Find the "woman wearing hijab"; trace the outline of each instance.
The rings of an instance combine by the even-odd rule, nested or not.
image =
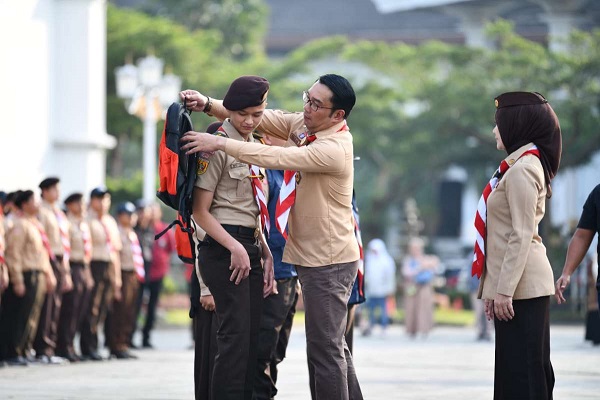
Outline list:
[[[394,261],[388,252],[385,243],[380,239],[374,239],[369,242],[365,259],[365,293],[367,300],[366,304],[369,314],[369,326],[363,331],[363,335],[369,335],[377,320],[376,315],[377,309],[379,309],[381,326],[384,333],[389,322],[389,318],[386,307],[386,301],[388,297],[394,295],[395,291],[395,278],[396,266]]]
[[[494,133],[498,150],[504,150],[508,154],[484,190],[478,206],[475,223],[478,235],[475,250],[472,273],[481,277],[478,297],[484,299],[487,317],[494,319],[496,335],[494,399],[551,399],[555,380],[550,358],[549,301],[554,292],[553,273],[538,231],[538,226],[545,213],[545,201],[551,194],[551,181],[559,168],[562,146],[561,132],[557,116],[545,98],[540,93],[510,92],[501,95],[495,99],[496,108]]]

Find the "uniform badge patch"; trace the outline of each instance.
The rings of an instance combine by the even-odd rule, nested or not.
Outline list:
[[[295,173],[295,177],[296,185],[299,185],[302,178],[300,171],[298,171]]]
[[[197,174],[198,176],[204,174],[208,168],[209,162],[208,160],[201,158],[198,159],[197,170]]]

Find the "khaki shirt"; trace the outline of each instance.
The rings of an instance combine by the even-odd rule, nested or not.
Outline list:
[[[90,228],[86,219],[78,218],[73,215],[69,214],[68,218],[70,225],[69,234],[71,246],[71,251],[70,260],[73,262],[77,262],[87,264],[91,261],[90,257],[85,257],[84,234],[86,234],[91,242]]]
[[[14,225],[6,238],[6,262],[9,268],[10,281],[13,283],[23,283],[23,272],[30,271],[37,271],[52,272],[49,255],[43,244],[42,236],[36,224],[40,222],[34,217],[18,217],[14,219]]]
[[[351,204],[354,172],[352,136],[349,131],[337,132],[343,127],[342,123],[320,132],[316,132],[317,140],[307,146],[297,147],[289,137],[290,133],[305,131],[302,113],[287,113],[280,111],[266,110],[258,131],[288,140],[285,148],[251,144],[228,140],[226,144],[226,152],[239,160],[259,165],[269,169],[283,169],[299,171],[300,176],[296,188],[296,200],[291,209],[288,224],[289,238],[284,250],[283,261],[295,265],[313,267],[352,262],[359,260],[359,250],[354,231],[354,222]]]
[[[214,193],[213,200],[209,211],[220,224],[238,225],[253,228],[257,227],[259,211],[253,192],[249,166],[246,162],[242,162],[222,151],[218,151],[208,159],[201,159],[199,163],[198,175],[195,186]],[[222,125],[228,137],[242,143],[244,139],[231,124],[227,119]],[[250,141],[254,142],[254,138],[250,137]]]
[[[65,250],[60,231],[61,227],[57,215],[61,217],[62,228],[65,232],[69,232],[68,221],[66,216],[60,208],[45,201],[42,200],[39,211],[39,219],[44,227],[50,243],[52,250],[56,256],[63,256]]]
[[[112,257],[117,256],[117,257],[122,248],[122,243],[120,234],[115,219],[109,215],[103,215],[101,221],[96,214],[90,211],[90,215],[88,222],[90,229],[92,244],[92,260],[97,261],[114,261]],[[106,231],[108,231],[110,240],[110,246],[107,240]],[[113,254],[109,253],[112,249]]]
[[[124,271],[134,271],[134,263],[132,245],[131,235],[137,235],[132,228],[126,228],[119,226],[119,231],[122,243],[122,249],[120,250],[121,270]]]
[[[479,288],[479,298],[494,299],[497,293],[512,297],[516,300],[533,298],[555,294],[553,271],[546,254],[546,249],[538,232],[538,226],[545,213],[546,186],[543,168],[538,157],[530,155],[518,159],[526,151],[532,147],[530,143],[513,152],[505,159],[511,166],[499,182],[495,190],[489,195],[487,203],[487,223],[486,260]]]

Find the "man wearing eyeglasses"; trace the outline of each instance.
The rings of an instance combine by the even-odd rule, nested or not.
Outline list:
[[[272,169],[296,170],[295,202],[290,211],[288,225],[288,238],[282,261],[295,265],[301,283],[304,304],[308,363],[312,399],[363,399],[345,338],[347,303],[358,268],[359,250],[354,234],[353,218],[351,205],[354,173],[352,136],[346,122],[355,103],[355,93],[349,82],[337,74],[322,75],[303,95],[304,107],[303,113],[290,113],[279,110],[265,110],[258,131],[287,141],[286,147],[274,147],[253,143],[235,141],[204,133],[188,132],[182,140],[188,143],[183,146],[189,153],[222,150],[241,161]],[[193,111],[203,111],[220,119],[226,118],[227,114],[221,102],[192,90],[186,90],[179,93]]]

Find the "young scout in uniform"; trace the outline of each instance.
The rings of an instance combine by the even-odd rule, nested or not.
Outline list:
[[[14,221],[14,225],[7,237],[6,262],[9,267],[10,285],[4,295],[4,304],[0,320],[0,359],[4,359],[9,365],[27,365],[26,354],[35,336],[45,293],[54,291],[56,286],[56,280],[50,264],[50,246],[44,228],[37,219],[39,205],[32,191],[28,190],[20,193],[15,200],[15,204],[22,213]]]
[[[69,260],[73,289],[63,295],[63,299],[58,330],[58,338],[56,354],[73,362],[79,359],[74,350],[74,338],[81,324],[83,315],[89,303],[89,295],[93,285],[89,266],[91,259],[92,249],[90,232],[88,223],[84,215],[84,208],[83,195],[79,193],[73,193],[66,198],[64,202],[67,212],[67,216],[69,223],[69,235],[71,247],[71,251]]]
[[[211,159],[200,158],[194,198],[194,219],[207,234],[205,238],[207,245],[200,247],[198,259],[201,276],[209,288],[214,298],[219,325],[217,336],[218,351],[212,377],[212,398],[216,400],[245,399],[250,400],[252,396],[257,357],[258,337],[263,295],[271,292],[273,280],[272,258],[261,231],[259,217],[266,225],[268,220],[266,206],[259,208],[256,198],[264,198],[258,174],[252,173],[249,165],[218,151]],[[252,132],[260,122],[265,107],[269,84],[264,78],[253,76],[244,76],[233,81],[224,99],[228,118],[219,129],[220,134],[240,142],[253,141]],[[264,277],[261,265],[261,257],[264,263]]]
[[[119,205],[117,212],[118,227],[122,243],[122,248],[120,252],[121,270],[121,299],[113,303],[113,308],[111,312],[111,318],[109,340],[110,355],[119,359],[134,359],[138,357],[129,352],[129,342],[135,316],[137,298],[139,287],[139,279],[144,277],[144,263],[141,246],[137,235],[133,228],[136,208],[130,201]]]
[[[7,287],[9,282],[8,269],[5,262],[5,255],[6,247],[5,236],[4,213],[3,209],[5,201],[5,195],[2,201],[2,209],[0,209],[0,313],[2,304],[1,302],[2,294]]]
[[[82,359],[86,360],[101,361],[102,357],[98,352],[98,333],[99,325],[103,324],[109,307],[114,297],[118,301],[121,297],[121,277],[119,253],[122,247],[121,239],[115,219],[108,214],[111,202],[110,194],[105,187],[97,187],[91,191],[88,221],[90,228],[92,247],[92,254],[90,267],[94,282],[94,286],[91,292],[89,305],[84,316],[81,331],[81,345]]]
[[[68,259],[70,254],[69,229],[69,224],[66,216],[58,205],[59,191],[59,178],[51,177],[43,180],[39,185],[42,196],[42,200],[39,211],[39,219],[45,229],[53,254],[50,261],[56,277],[58,289],[52,293],[47,294],[42,311],[34,344],[37,359],[43,363],[61,363],[65,360],[55,356],[59,319],[63,293],[71,290],[72,284]]]
[[[183,137],[189,143],[182,147],[191,152],[208,152],[221,150],[242,162],[252,163],[266,168],[296,171],[295,201],[289,214],[288,239],[282,260],[295,265],[302,287],[302,293],[306,312],[305,317],[311,397],[321,399],[363,399],[344,334],[346,328],[347,304],[358,268],[359,250],[355,236],[351,201],[354,175],[352,138],[346,122],[355,103],[355,94],[349,82],[341,76],[330,74],[321,76],[303,95],[304,113],[291,113],[267,109],[257,131],[287,140],[287,148],[264,146],[191,131]],[[209,112],[221,120],[228,115],[223,103],[192,90],[179,93],[191,110]],[[329,308],[322,307],[324,303],[330,304]]]

